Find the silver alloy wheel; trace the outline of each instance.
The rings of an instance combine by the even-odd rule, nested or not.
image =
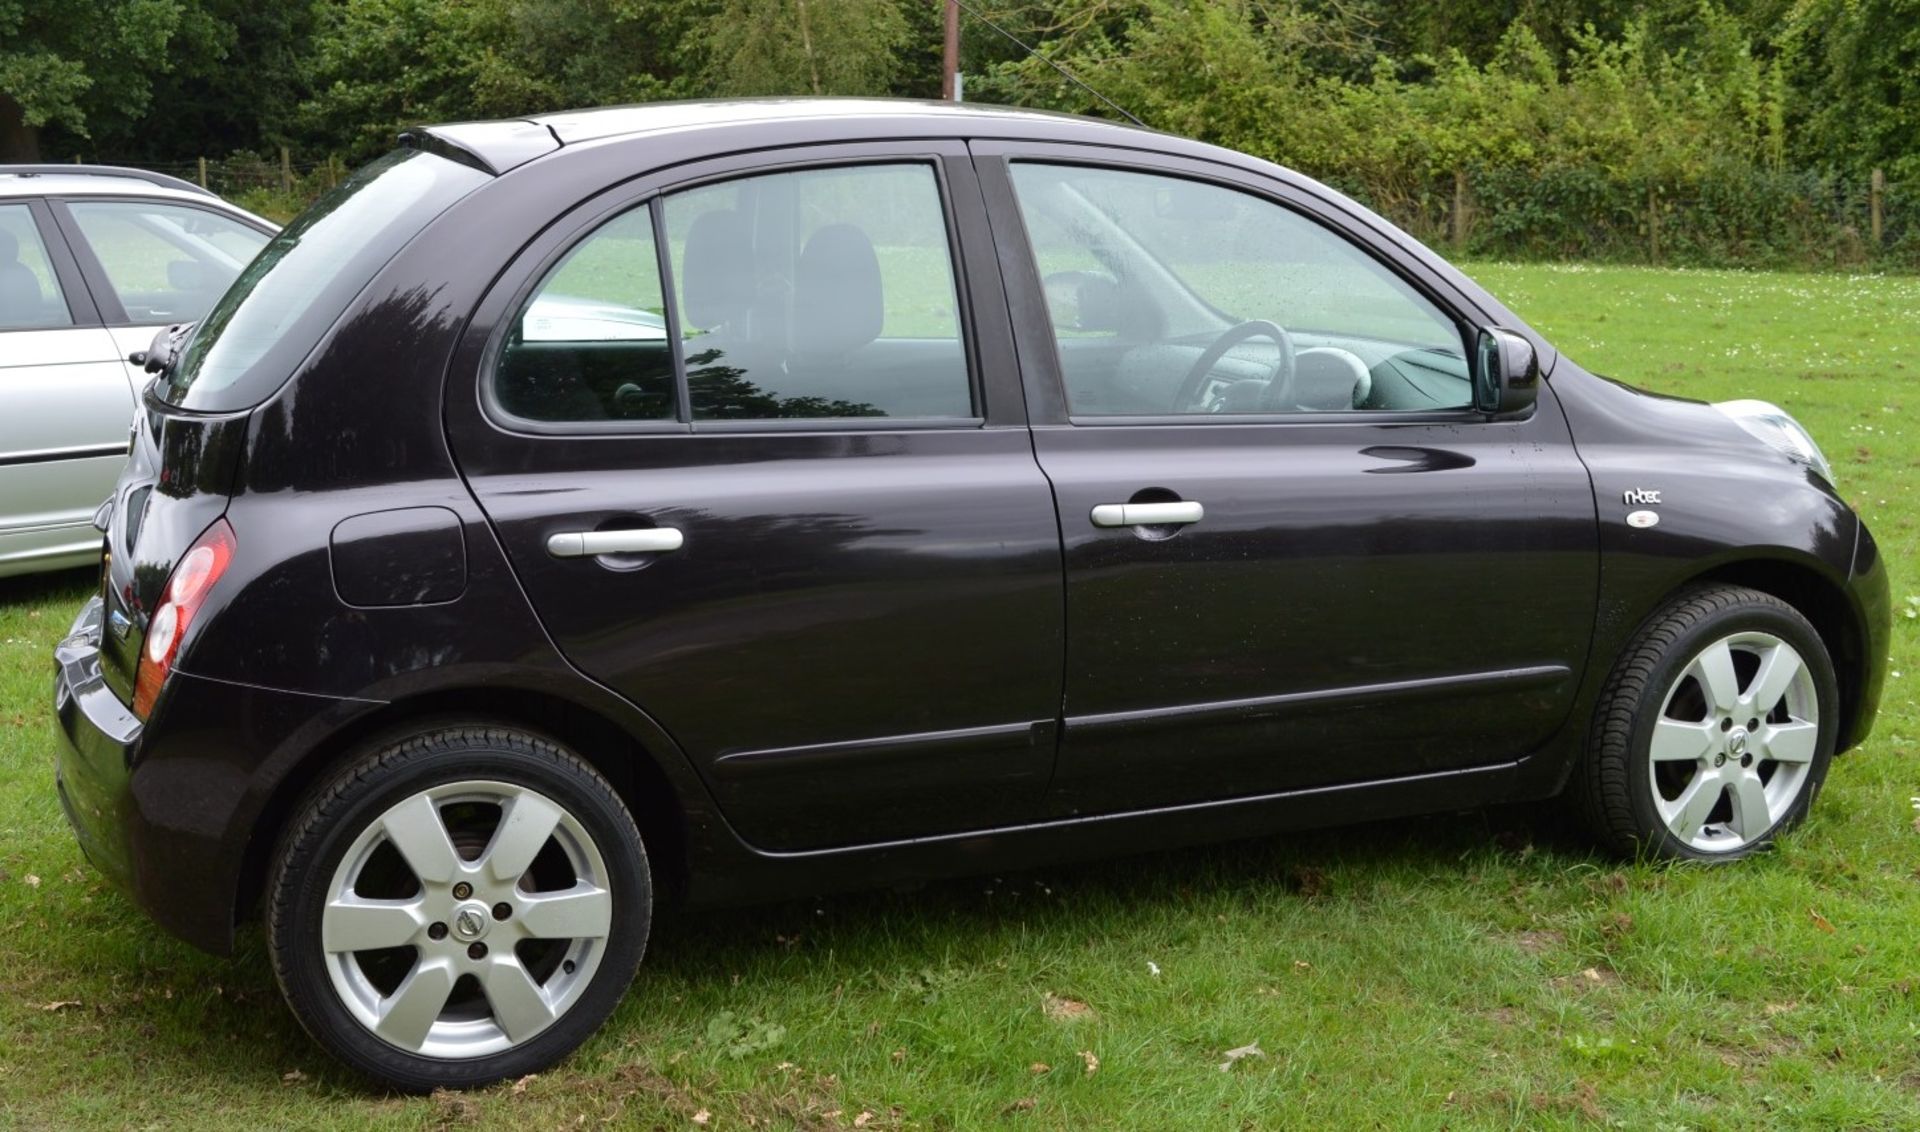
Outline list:
[[[1819,740],[1819,706],[1813,677],[1801,654],[1780,637],[1764,632],[1748,630],[1711,642],[1688,663],[1666,694],[1648,746],[1654,805],[1673,838],[1696,850],[1713,853],[1738,851],[1759,839],[1791,809],[1806,786]]]
[[[463,1059],[491,1055],[524,1043],[559,1019],[585,992],[605,950],[613,908],[606,863],[583,826],[553,800],[527,787],[496,781],[465,781],[434,787],[395,804],[362,831],[334,870],[320,924],[325,964],[339,1001],[367,1030],[399,1049],[437,1059]]]

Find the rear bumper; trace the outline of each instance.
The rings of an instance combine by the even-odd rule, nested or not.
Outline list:
[[[325,735],[376,703],[286,692],[194,676],[176,669],[145,726],[101,679],[98,660],[100,606],[90,601],[56,651],[54,698],[59,735],[54,774],[61,803],[87,858],[134,899],[163,929],[207,951],[228,954],[257,823],[293,765]]]
[[[131,869],[126,834],[125,806],[128,769],[142,729],[139,721],[103,682],[99,662],[102,603],[97,595],[84,606],[65,639],[56,646],[54,700],[60,741],[55,760],[56,791],[67,818],[89,862],[122,887],[131,887]]]

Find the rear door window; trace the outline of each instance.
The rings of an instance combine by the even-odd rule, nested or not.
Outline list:
[[[72,326],[73,321],[32,214],[27,204],[0,204],[0,330],[42,329]]]
[[[671,421],[705,423],[807,419],[969,419],[975,412],[944,204],[933,166],[918,161],[783,171],[699,186],[633,209],[595,228],[547,272],[511,322],[492,377],[492,401],[510,415],[536,422]]]
[[[969,417],[974,411],[958,312],[954,271],[939,185],[931,164],[905,163],[783,171],[699,188],[666,197],[665,211],[693,420]]]
[[[201,318],[271,237],[235,220],[198,208],[132,200],[128,201],[71,201],[66,206],[108,281],[130,324],[163,324]]]
[[[601,226],[568,253],[540,283],[511,326],[495,372],[494,396],[501,409],[523,419],[544,422],[677,419],[673,361],[650,206],[641,206]]]

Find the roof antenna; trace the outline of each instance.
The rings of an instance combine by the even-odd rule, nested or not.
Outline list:
[[[964,0],[955,0],[958,6],[969,15],[987,26],[1028,54],[1042,61],[1070,82],[1079,87],[1137,126],[1149,128],[1145,122],[1076,76],[1065,67],[1022,41],[1004,28],[982,14]]]

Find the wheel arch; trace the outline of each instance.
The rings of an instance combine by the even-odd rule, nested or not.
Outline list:
[[[608,779],[631,813],[645,841],[658,898],[676,899],[685,894],[690,864],[685,802],[655,755],[639,739],[604,714],[548,692],[516,688],[491,687],[436,690],[389,702],[337,730],[298,761],[281,779],[253,821],[241,861],[233,907],[235,922],[250,917],[259,906],[276,844],[308,791],[358,751],[412,734],[458,723],[491,725],[535,733],[574,752]]]
[[[1812,624],[1833,660],[1841,700],[1836,755],[1858,744],[1857,727],[1868,669],[1865,630],[1843,587],[1812,566],[1781,558],[1750,558],[1721,563],[1692,577],[1660,601],[1661,606],[1682,590],[1715,583],[1738,585],[1766,593],[1789,604]]]

